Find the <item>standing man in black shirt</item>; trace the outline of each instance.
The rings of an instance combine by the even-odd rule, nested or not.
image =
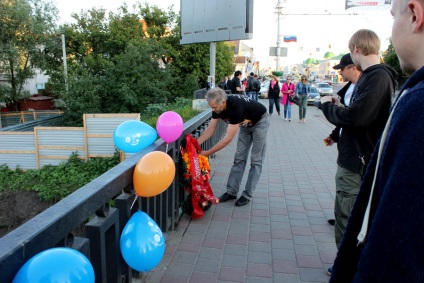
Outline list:
[[[246,167],[248,156],[250,150],[251,155],[250,168],[248,178],[245,189],[240,197],[235,204],[237,206],[243,206],[250,202],[262,171],[262,165],[266,149],[266,137],[269,124],[269,117],[266,107],[260,103],[239,95],[227,95],[221,88],[216,88],[208,91],[206,95],[206,100],[212,109],[212,119],[208,126],[198,139],[199,144],[201,144],[212,136],[217,128],[220,119],[228,123],[228,127],[225,136],[215,145],[211,149],[201,152],[200,155],[209,156],[227,146],[238,133],[238,142],[233,165],[228,180],[227,187],[227,191],[219,197],[220,202],[225,202],[232,199],[236,199],[244,172]]]
[[[242,74],[242,72],[238,70],[239,71],[235,71],[233,79],[231,81],[230,85],[231,89],[231,93],[234,94],[243,94],[243,90],[240,78],[241,78]]]

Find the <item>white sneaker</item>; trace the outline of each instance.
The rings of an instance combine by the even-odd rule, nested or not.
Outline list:
[[[288,119],[287,118],[283,119],[287,121]]]

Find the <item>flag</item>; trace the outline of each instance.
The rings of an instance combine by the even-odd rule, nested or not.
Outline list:
[[[297,42],[297,37],[295,36],[284,36],[284,42]]]

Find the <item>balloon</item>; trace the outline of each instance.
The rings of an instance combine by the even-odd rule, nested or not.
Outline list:
[[[143,149],[152,144],[157,138],[157,133],[155,129],[149,125],[143,122],[135,120],[129,120],[122,123],[115,129],[114,134],[114,142],[117,147],[121,150],[125,152],[132,153],[138,152]]]
[[[94,270],[90,262],[83,254],[76,250],[69,248],[51,248],[40,253],[34,256],[23,265],[13,279],[13,283],[30,283],[53,282],[68,282],[75,283],[79,282],[86,283],[91,283],[95,282],[95,277]]]
[[[138,161],[133,174],[133,185],[138,195],[144,197],[151,197],[160,194],[170,186],[175,176],[175,163],[169,155],[160,151],[154,151],[145,155]]]
[[[120,240],[121,253],[126,263],[133,269],[141,272],[145,272],[149,271],[159,264],[165,252],[165,244],[163,235],[160,229],[153,219],[151,219],[145,212],[139,211],[134,213],[125,226],[122,233]]]
[[[183,119],[181,117],[178,113],[172,111],[168,111],[161,114],[156,123],[156,128],[159,135],[166,143],[170,143],[178,139],[181,135],[183,131],[184,125]]]

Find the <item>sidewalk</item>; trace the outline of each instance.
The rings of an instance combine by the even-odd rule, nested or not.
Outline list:
[[[322,141],[334,128],[314,106],[308,106],[306,124],[299,123],[297,105],[292,106],[292,122],[285,121],[274,113],[271,119],[267,143],[267,152],[262,174],[252,200],[248,205],[241,207],[234,206],[234,200],[216,205],[206,212],[203,218],[194,221],[185,215],[176,230],[168,238],[165,256],[159,266],[145,276],[142,282],[188,282],[192,283],[225,282],[272,282],[276,283],[307,282],[328,282],[327,268],[331,266],[336,254],[333,227],[327,223],[327,219],[333,218],[333,211],[335,190],[334,177],[336,169],[337,146],[326,147]],[[217,197],[226,191],[225,187],[233,159],[237,138],[231,144],[216,154],[215,159],[210,159],[212,175],[211,185]],[[240,195],[246,182],[249,166],[248,164],[240,190]],[[268,100],[259,100],[267,106]]]

